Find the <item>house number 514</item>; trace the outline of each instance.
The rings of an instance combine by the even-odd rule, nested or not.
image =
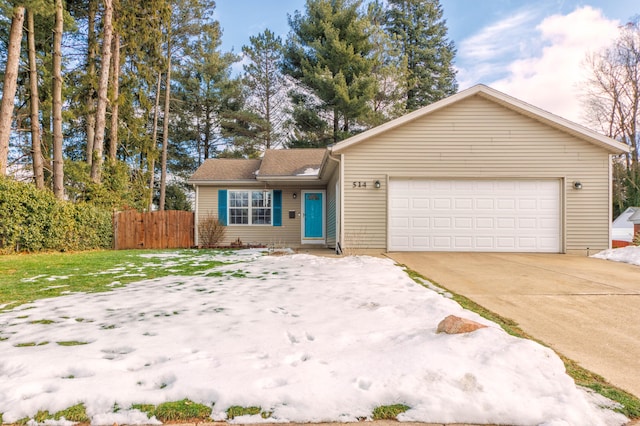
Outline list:
[[[353,183],[352,181],[353,188],[365,188],[367,187],[367,183],[362,181],[354,181]]]

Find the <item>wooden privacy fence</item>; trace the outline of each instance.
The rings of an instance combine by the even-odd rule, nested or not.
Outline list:
[[[114,249],[142,249],[189,248],[194,246],[194,213],[183,211],[161,211],[142,213],[131,210],[114,213],[113,221],[114,231]]]

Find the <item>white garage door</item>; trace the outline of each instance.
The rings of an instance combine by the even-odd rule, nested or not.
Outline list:
[[[445,180],[391,179],[389,183],[389,251],[455,251],[520,252],[560,252],[560,180]]]

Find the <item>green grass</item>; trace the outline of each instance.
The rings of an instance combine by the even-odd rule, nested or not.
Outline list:
[[[180,401],[162,403],[155,408],[153,415],[162,422],[174,421],[187,422],[205,421],[210,417],[212,410],[210,407],[185,399]]]
[[[51,253],[11,255],[0,256],[0,308],[0,312],[39,299],[59,296],[65,292],[97,292],[108,291],[114,288],[113,282],[117,282],[116,286],[146,279],[151,279],[171,275],[196,275],[223,263],[202,257],[212,251],[182,250],[123,250],[121,251],[93,251],[70,253]],[[180,258],[148,258],[139,256],[145,253],[180,253]],[[47,324],[52,320],[37,320],[32,323]],[[178,261],[176,265],[164,266],[167,262]]]
[[[50,324],[55,323],[55,321],[46,319],[42,319],[44,320],[37,320],[31,321],[28,323],[33,324],[43,324],[47,325]]]
[[[271,412],[262,412],[261,407],[253,406],[248,407],[236,406],[232,406],[227,409],[227,418],[230,420],[240,416],[249,415],[256,415],[260,414],[265,419],[271,416]]]
[[[374,420],[396,420],[398,415],[410,409],[410,407],[406,405],[402,404],[395,404],[393,405],[381,406],[374,408],[372,416]]]
[[[75,341],[58,341],[57,344],[61,346],[76,346],[89,344],[89,342]]]
[[[578,363],[555,351],[564,363],[567,374],[572,377],[577,385],[590,389],[620,404],[623,407],[613,409],[632,419],[640,419],[640,399],[620,389],[609,383],[602,377],[582,367]],[[434,281],[406,267],[406,265],[402,265],[413,280],[424,286],[423,279],[451,294],[453,299],[465,309],[470,310],[499,325],[510,335],[534,341],[544,346],[549,347],[548,345],[523,331],[515,321],[501,316],[483,307],[464,296],[455,293]]]
[[[63,417],[69,421],[81,423],[86,423],[90,422],[90,419],[86,413],[86,410],[83,404],[78,404],[50,415],[49,411],[39,411],[33,416],[33,420],[39,423],[43,423],[47,420],[59,420]],[[15,424],[22,426],[25,426],[32,418],[26,417],[18,420]],[[0,414],[0,424],[2,424],[2,418]]]
[[[26,347],[43,346],[48,344],[50,342],[46,341],[42,341],[44,342],[28,342],[20,343],[13,345],[16,347]]]

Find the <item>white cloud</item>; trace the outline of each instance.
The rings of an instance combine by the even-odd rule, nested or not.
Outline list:
[[[504,54],[513,53],[518,50],[518,45],[513,43],[513,39],[518,39],[522,37],[522,29],[529,25],[536,17],[536,13],[532,10],[521,10],[515,14],[492,24],[484,28],[476,34],[462,41],[460,49],[467,58],[480,61],[494,60]]]
[[[508,94],[563,117],[578,122],[582,122],[581,106],[579,98],[581,91],[580,85],[585,79],[588,71],[584,66],[584,59],[588,53],[600,50],[610,44],[617,34],[619,22],[605,17],[601,10],[586,6],[578,8],[566,15],[557,14],[544,18],[531,32],[532,39],[514,38],[514,42],[524,42],[531,46],[539,45],[539,49],[524,49],[521,55],[514,55],[508,58],[505,72],[497,78],[493,75],[494,80],[485,82],[491,86]],[[481,39],[482,34],[492,33],[496,40],[504,42],[513,34],[512,27],[504,26],[505,33],[495,29],[501,27],[497,24],[488,27],[491,31],[486,30],[468,40]],[[460,74],[463,78],[460,85],[465,88],[490,76],[468,72],[463,66]],[[481,70],[487,67],[487,63],[480,62],[472,65],[474,69]],[[522,33],[529,34],[530,30],[521,27]],[[463,41],[461,50],[470,45]],[[489,56],[487,60],[500,61]],[[472,80],[473,76],[481,78]],[[525,24],[531,21],[523,20]],[[467,62],[466,67],[472,66]]]

